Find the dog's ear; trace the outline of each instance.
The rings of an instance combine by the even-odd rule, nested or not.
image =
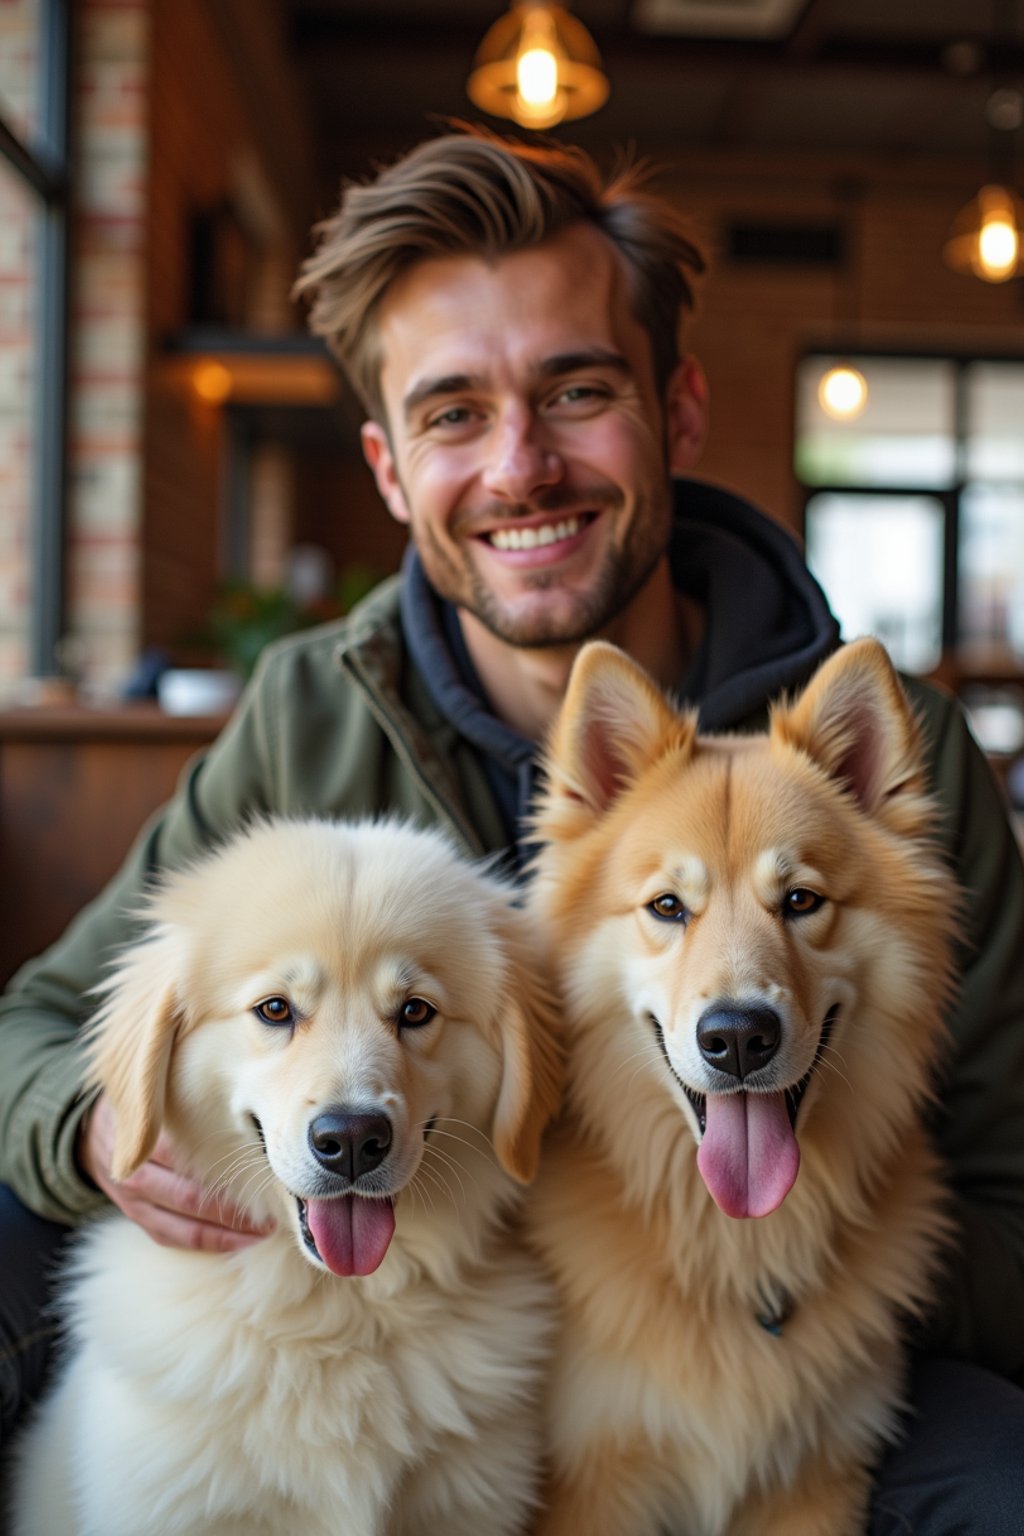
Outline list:
[[[841,648],[822,665],[796,703],[773,711],[772,735],[802,750],[850,790],[865,811],[876,816],[899,797],[919,794],[925,789],[919,730],[911,707],[885,648],[875,639],[860,639]]]
[[[688,757],[696,732],[695,716],[677,714],[648,675],[620,649],[600,640],[582,646],[572,669],[566,695],[551,736],[546,758],[549,810],[553,800],[569,801],[592,814],[601,814],[649,764],[671,750]]]
[[[103,989],[108,994],[87,1034],[88,1085],[104,1090],[117,1117],[112,1173],[115,1180],[125,1179],[147,1159],[157,1139],[163,1121],[172,1048],[182,1018],[175,978],[181,946],[170,929],[159,929],[128,951]]]
[[[563,1083],[563,1057],[560,1039],[560,1015],[553,995],[538,968],[538,946],[531,939],[531,920],[523,911],[505,905],[496,918],[507,960],[506,985],[498,1013],[497,1026],[502,1056],[502,1073],[493,1126],[493,1142],[500,1165],[520,1183],[530,1183],[537,1170],[544,1129],[560,1108]]]

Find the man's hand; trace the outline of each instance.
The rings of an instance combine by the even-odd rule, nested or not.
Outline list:
[[[174,1151],[168,1139],[161,1134],[149,1159],[128,1178],[118,1183],[110,1175],[114,1146],[115,1115],[106,1096],[101,1094],[85,1117],[79,1136],[77,1154],[80,1168],[124,1214],[160,1245],[211,1252],[230,1252],[245,1248],[265,1237],[274,1227],[256,1228],[235,1209],[176,1171]]]

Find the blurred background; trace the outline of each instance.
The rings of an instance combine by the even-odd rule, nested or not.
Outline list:
[[[1024,695],[1024,130],[1024,0],[579,0],[568,7],[472,0],[0,0],[0,847],[31,862],[49,908],[15,949],[57,924],[53,889],[70,912],[119,856],[126,832],[170,786],[182,758],[215,731],[232,693],[231,677],[151,703],[162,675],[195,669],[243,676],[266,637],[344,609],[399,560],[404,536],[381,508],[358,449],[359,408],[288,294],[316,221],[335,209],[343,181],[362,178],[455,116],[527,135],[539,127],[610,162],[623,148],[650,158],[713,257],[690,340],[711,381],[711,438],[701,472],[756,501],[802,539],[848,633],[877,632],[906,669],[937,677],[962,694],[1007,791],[1023,803]]]

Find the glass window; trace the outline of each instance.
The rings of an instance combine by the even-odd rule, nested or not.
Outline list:
[[[967,427],[966,469],[968,478],[983,480],[1017,480],[1024,487],[1024,363],[974,363],[965,370]]]
[[[800,362],[797,381],[796,474],[807,485],[949,488],[956,476],[955,433],[955,371],[952,363],[927,359],[859,358],[852,360],[868,384],[867,404],[857,418],[839,422],[828,415],[818,399],[818,387],[826,371],[841,359],[813,355]]]
[[[31,595],[31,526],[36,422],[37,324],[37,263],[35,251],[40,213],[37,201],[8,165],[0,158],[0,683],[7,684],[28,672]]]
[[[912,672],[930,671],[941,659],[945,507],[939,499],[921,495],[896,495],[823,492],[812,496],[806,507],[806,546],[809,566],[827,593],[846,640],[872,633],[886,645],[898,666]]]
[[[42,31],[43,0],[3,0],[0,4],[0,114],[15,134],[30,143],[42,137],[42,86],[44,55]]]
[[[69,187],[67,151],[67,28],[69,0],[0,0],[0,256],[0,680],[5,692],[12,679],[51,668],[61,623],[66,370],[64,333],[67,211]]]
[[[996,670],[1024,660],[1024,485],[972,484],[965,488],[961,501],[958,554],[959,576],[959,631],[964,660]]]

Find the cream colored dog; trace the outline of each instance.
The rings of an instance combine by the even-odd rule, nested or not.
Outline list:
[[[626,656],[600,643],[581,652],[553,740],[533,898],[567,997],[568,1107],[530,1199],[534,1237],[558,1279],[566,1312],[549,1411],[553,1478],[542,1536],[859,1536],[864,1531],[872,1461],[894,1428],[902,1381],[901,1323],[925,1303],[937,1249],[946,1231],[938,1169],[919,1117],[943,1034],[955,892],[933,846],[917,726],[882,647],[865,640],[830,659],[795,704],[775,709],[767,736],[698,738],[694,717],[676,713]]]
[[[387,823],[294,822],[261,823],[165,884],[150,904],[147,935],[118,964],[89,1044],[90,1082],[108,1093],[117,1115],[116,1176],[138,1167],[165,1126],[195,1177],[276,1230],[268,1239],[229,1257],[161,1248],[120,1214],[98,1222],[79,1245],[70,1292],[70,1359],[21,1449],[14,1530],[20,1536],[475,1536],[521,1531],[534,1501],[540,1445],[536,1400],[551,1324],[549,1287],[510,1230],[520,1183],[533,1177],[542,1128],[557,1105],[559,1079],[550,1008],[537,985],[524,919],[499,881],[456,857],[441,836]]]

